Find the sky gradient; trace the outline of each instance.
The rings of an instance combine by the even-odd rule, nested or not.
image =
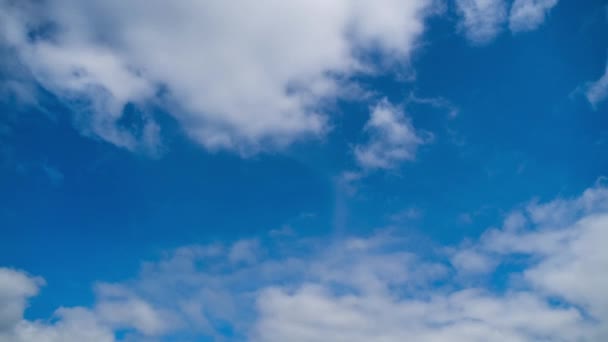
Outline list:
[[[280,1],[44,0],[0,1],[0,342],[294,341],[600,341],[608,339],[608,123],[608,5],[603,0],[390,0]]]

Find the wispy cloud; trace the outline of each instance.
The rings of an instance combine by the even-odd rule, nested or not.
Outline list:
[[[477,44],[484,44],[489,42],[495,38],[500,32],[507,17],[507,6],[505,0],[456,0],[457,9],[461,17],[460,26],[469,40]]]
[[[603,75],[597,80],[593,82],[588,83],[584,88],[585,95],[587,99],[593,107],[595,107],[602,102],[608,98],[608,62],[607,66]]]
[[[49,180],[54,186],[60,186],[64,179],[64,175],[59,169],[46,163],[42,165],[42,168]]]
[[[414,92],[410,92],[407,99],[407,103],[413,103],[427,105],[438,109],[442,109],[448,112],[447,113],[449,118],[456,118],[459,114],[460,109],[448,100],[442,97],[425,97],[417,96]]]
[[[547,15],[552,8],[557,5],[558,0],[515,0],[511,8],[509,18],[509,27],[512,32],[519,32],[535,30],[544,22]]]
[[[505,23],[507,23],[510,30],[514,33],[534,30],[542,25],[551,9],[557,5],[558,0],[516,0],[511,4],[509,10],[509,3],[504,0],[456,0],[456,7],[460,17],[460,27],[464,34],[472,43],[482,45],[490,42],[504,30]]]
[[[101,283],[96,286],[97,302],[92,308],[63,308],[58,310],[53,321],[29,321],[22,318],[28,298],[37,295],[43,280],[15,270],[0,268],[0,342],[69,341],[114,342],[114,331],[126,329],[133,340],[169,337],[176,333],[185,338],[208,337],[266,342],[323,340],[342,341],[402,341],[406,339],[426,341],[481,340],[487,341],[584,340],[602,340],[608,337],[608,303],[605,296],[608,280],[604,271],[608,256],[603,244],[608,237],[608,188],[599,183],[578,197],[567,199],[561,198],[545,203],[532,202],[508,215],[500,228],[489,228],[479,239],[456,246],[441,248],[434,255],[415,252],[407,238],[392,231],[380,231],[368,236],[346,236],[336,239],[306,239],[291,236],[276,243],[272,235],[255,244],[272,252],[248,254],[247,262],[233,262],[234,251],[252,245],[251,240],[239,241],[231,245],[187,246],[173,251],[160,261],[145,263],[139,275],[131,280],[113,284]],[[501,264],[510,266],[505,291],[486,287],[484,279],[499,271]],[[235,331],[227,335],[221,332],[226,323]]]

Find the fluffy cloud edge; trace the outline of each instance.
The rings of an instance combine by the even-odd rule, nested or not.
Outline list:
[[[161,128],[149,107],[162,109],[175,119],[189,137],[210,150],[227,149],[246,154],[268,149],[281,148],[304,138],[324,135],[328,130],[328,116],[324,104],[344,95],[351,77],[377,69],[357,57],[372,48],[388,61],[406,61],[425,28],[425,19],[435,13],[433,0],[400,1],[386,0],[373,4],[363,1],[338,0],[330,3],[319,1],[268,2],[263,4],[239,3],[233,6],[220,2],[186,2],[177,4],[160,1],[93,1],[85,3],[69,0],[46,2],[26,1],[18,3],[1,0],[0,42],[15,52],[21,63],[39,84],[77,112],[76,119],[81,132],[130,150],[157,150],[161,141]],[[128,104],[139,108],[136,120],[130,120],[123,110]],[[130,16],[137,11],[137,19]]]
[[[364,127],[364,131],[368,136],[368,140],[364,143],[355,145],[353,151],[356,163],[364,170],[385,169],[394,169],[404,162],[415,160],[417,150],[422,145],[427,144],[433,140],[433,135],[429,132],[417,130],[414,126],[410,117],[406,115],[404,109],[391,104],[387,99],[383,99],[370,109],[370,116]]]
[[[22,318],[28,299],[37,294],[44,281],[20,271],[0,268],[0,301],[3,307],[0,337],[1,342],[70,341],[117,342],[116,331],[129,331],[131,340],[162,339],[173,334],[266,342],[329,339],[333,341],[400,341],[413,338],[422,341],[447,341],[455,338],[474,341],[596,340],[608,337],[608,312],[604,289],[608,287],[608,276],[603,272],[608,256],[602,244],[608,237],[608,188],[600,182],[577,197],[556,199],[546,203],[531,202],[510,213],[499,228],[490,228],[477,240],[457,246],[440,247],[430,254],[415,253],[408,245],[408,238],[398,231],[384,230],[368,236],[346,236],[330,239],[312,239],[272,235],[262,239],[238,241],[231,245],[185,246],[170,253],[160,261],[145,263],[137,277],[118,284],[99,283],[96,288],[97,302],[92,308],[60,308],[52,321],[32,321]],[[500,275],[507,278],[504,291],[494,288],[491,279],[501,269],[500,264],[515,270]],[[231,325],[235,332],[226,336],[220,327]]]

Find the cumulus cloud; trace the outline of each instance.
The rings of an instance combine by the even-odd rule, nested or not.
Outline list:
[[[548,338],[554,340],[570,340],[581,336],[582,330],[572,334],[569,329],[580,328],[581,316],[573,309],[553,309],[545,302],[531,294],[519,293],[499,297],[486,293],[482,290],[465,290],[424,300],[391,300],[387,297],[349,296],[338,296],[324,288],[305,286],[293,294],[278,290],[270,290],[262,295],[261,309],[263,317],[258,328],[257,341],[315,341],[320,340],[343,341],[402,341],[406,340],[425,341],[533,341]],[[559,334],[554,330],[559,328]]]
[[[155,336],[164,334],[180,326],[173,314],[167,310],[157,309],[124,286],[103,283],[98,285],[96,289],[98,302],[94,309],[94,314],[98,317],[100,321],[114,329],[125,329],[132,328],[146,336]]]
[[[456,7],[460,17],[460,26],[469,40],[477,44],[484,44],[494,39],[500,32],[507,17],[507,6],[504,0],[456,0]]]
[[[22,271],[5,268],[0,268],[0,342],[79,342],[83,341],[98,342],[116,342],[115,334],[117,330],[125,329],[137,331],[139,337],[162,335],[173,328],[172,324],[176,324],[172,314],[162,309],[153,308],[150,304],[142,300],[125,288],[103,284],[99,285],[96,305],[92,308],[77,307],[71,308],[60,308],[56,310],[50,320],[41,320],[33,321],[24,319],[24,313],[29,299],[37,294],[45,283],[43,278],[31,276]]]
[[[509,18],[509,27],[512,32],[520,32],[533,30],[539,27],[544,21],[548,13],[558,2],[558,0],[515,0],[511,8]]]
[[[276,240],[272,235],[256,242],[272,251],[235,263],[231,258],[235,250],[248,249],[254,240],[225,245],[186,246],[169,253],[159,261],[144,264],[139,275],[130,280],[116,284],[99,283],[96,289],[98,300],[92,308],[59,309],[53,321],[30,321],[22,317],[27,299],[36,294],[43,281],[16,270],[0,269],[0,303],[12,313],[1,315],[0,341],[71,341],[114,342],[117,329],[129,329],[133,341],[144,341],[146,337],[169,338],[176,332],[182,338],[207,336],[217,339],[269,342],[282,341],[454,341],[599,341],[608,338],[608,303],[606,299],[608,253],[603,243],[608,239],[608,188],[599,183],[575,198],[560,198],[545,203],[531,202],[516,209],[496,228],[489,228],[479,239],[464,242],[461,246],[439,247],[434,254],[415,252],[414,242],[395,231],[386,230],[363,236],[305,239],[292,236]],[[507,280],[497,288],[490,280],[495,274]],[[227,324],[234,333],[225,334]]]
[[[402,109],[392,105],[387,100],[383,100],[371,109],[370,118],[365,125],[364,130],[369,135],[369,139],[366,143],[355,146],[354,153],[357,163],[364,169],[391,169],[399,166],[401,162],[414,160],[418,147],[423,144],[427,143],[432,139],[432,135],[427,132],[418,132],[411,123],[411,119],[405,115]]]
[[[501,229],[491,229],[482,236],[477,245],[458,248],[451,261],[457,269],[491,274],[501,262],[521,270],[511,273],[512,279],[504,292],[493,292],[483,288],[451,283],[448,288],[420,287],[403,293],[393,288],[387,292],[366,291],[344,292],[344,288],[349,286],[350,278],[341,278],[336,285],[307,282],[296,289],[272,288],[265,290],[258,300],[261,316],[255,329],[257,341],[304,341],[328,339],[334,341],[366,341],[370,340],[393,341],[413,340],[420,341],[538,341],[604,340],[608,335],[608,304],[605,299],[608,277],[605,271],[608,255],[602,243],[608,236],[608,189],[599,185],[586,191],[579,197],[571,199],[560,199],[544,204],[532,203],[525,208],[525,213],[510,214]],[[395,271],[395,279],[401,274]]]
[[[11,331],[0,333],[0,341],[5,342],[78,342],[84,341],[99,342],[115,342],[115,336],[114,331],[99,324],[97,318],[88,310],[81,308],[72,308],[70,309],[58,309],[53,317],[55,321],[54,323],[49,323],[38,321],[34,322],[30,321],[22,321],[15,326]]]
[[[0,268],[0,332],[1,332],[19,322],[22,314],[27,305],[26,299],[37,294],[40,286],[44,281],[40,278],[36,278],[15,270],[4,268]]]
[[[535,257],[540,260],[532,267],[525,269],[521,276],[535,288],[545,294],[556,296],[586,309],[588,313],[601,319],[608,317],[608,301],[604,294],[608,284],[608,273],[601,271],[608,261],[608,255],[602,243],[608,238],[608,187],[596,187],[587,190],[580,197],[572,199],[560,199],[544,204],[533,203],[524,210],[533,229],[501,230],[489,230],[480,240],[481,248],[487,252],[502,255],[516,254]],[[601,330],[606,333],[606,325]]]
[[[0,268],[0,342],[75,342],[79,341],[110,342],[114,341],[114,334],[112,330],[100,326],[95,316],[91,314],[89,310],[78,308],[67,309],[63,308],[57,310],[54,316],[54,323],[24,320],[23,315],[26,308],[28,299],[38,294],[40,287],[44,285],[44,279],[32,276],[22,271],[5,268]]]
[[[399,1],[395,0],[370,1],[270,1],[260,2],[190,1],[170,2],[158,0],[102,1],[16,1],[2,0],[0,4],[0,40],[15,52],[40,84],[78,111],[77,122],[84,132],[129,149],[136,149],[159,143],[160,128],[152,115],[146,114],[145,108],[159,105],[175,118],[191,138],[210,149],[236,149],[242,151],[254,151],[271,146],[283,146],[302,137],[323,134],[327,129],[327,117],[323,111],[323,102],[341,95],[343,85],[351,76],[374,69],[356,56],[372,48],[386,59],[394,61],[407,59],[418,36],[424,31],[424,19],[432,10],[432,0]],[[128,103],[143,109],[137,121],[125,118],[124,109]]]

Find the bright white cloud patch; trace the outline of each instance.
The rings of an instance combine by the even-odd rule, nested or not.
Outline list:
[[[389,169],[397,167],[401,162],[415,159],[416,152],[419,146],[430,141],[432,137],[430,133],[422,132],[417,132],[411,122],[410,118],[406,116],[402,109],[392,105],[384,100],[371,109],[370,118],[364,128],[365,132],[369,134],[369,141],[364,144],[355,146],[354,152],[357,163],[364,169]]]
[[[486,43],[494,39],[500,32],[507,16],[507,6],[504,0],[456,0],[457,9],[461,17],[460,25],[466,36],[469,40],[475,43],[480,44]]]
[[[31,277],[21,272],[12,269],[0,268],[0,332],[15,325],[21,320],[22,314],[27,304],[26,300],[30,297],[34,296],[38,294],[39,286],[43,284],[43,279]]]
[[[323,134],[327,127],[322,102],[340,95],[343,84],[353,75],[371,69],[355,56],[372,47],[388,60],[406,60],[416,39],[424,31],[424,21],[433,0],[400,1],[396,0],[369,1],[351,0],[321,1],[229,1],[98,0],[16,1],[1,0],[0,5],[0,39],[16,51],[23,64],[29,68],[38,82],[72,106],[78,106],[78,122],[85,132],[129,149],[158,145],[159,128],[151,116],[142,113],[136,126],[123,115],[125,104],[132,103],[142,107],[161,104],[177,120],[192,138],[210,149],[222,148],[254,151],[270,146],[283,146],[303,136]]]
[[[202,336],[263,342],[288,341],[405,341],[602,341],[608,339],[608,273],[608,251],[604,245],[608,238],[608,188],[599,184],[578,197],[542,203],[533,202],[507,216],[501,228],[490,228],[476,241],[469,241],[461,246],[440,249],[439,255],[427,256],[412,252],[408,240],[386,230],[367,237],[348,237],[312,240],[285,236],[265,238],[263,246],[273,253],[260,253],[244,262],[235,263],[231,255],[251,244],[252,239],[230,245],[190,246],[178,249],[157,262],[145,264],[137,278],[118,284],[98,284],[97,289],[98,302],[91,308],[58,309],[55,320],[34,322],[22,318],[27,299],[37,294],[42,280],[14,270],[0,269],[0,303],[4,309],[0,318],[0,342],[68,341],[113,342],[115,329],[128,329],[131,340],[144,342],[148,337],[162,339],[176,333],[194,338]],[[498,265],[507,265],[510,273],[500,273],[505,280],[504,290],[496,290],[490,279],[499,270]],[[231,325],[237,335],[222,336],[226,324]]]
[[[558,2],[558,0],[515,0],[511,8],[509,19],[509,26],[512,32],[530,31],[539,27],[544,21],[547,14]]]

